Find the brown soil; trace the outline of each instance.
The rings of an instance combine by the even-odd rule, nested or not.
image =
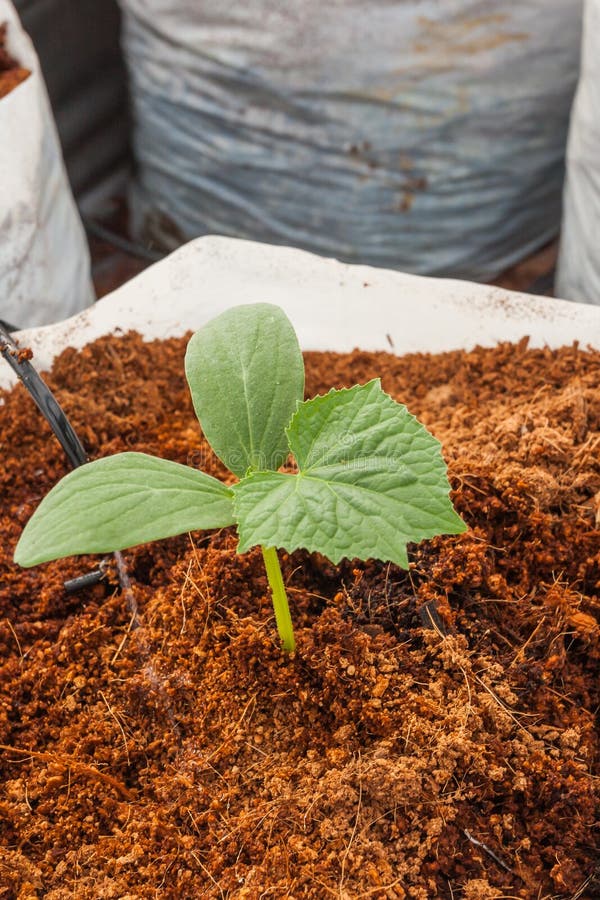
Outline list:
[[[6,48],[6,42],[7,24],[0,24],[0,98],[8,94],[30,75],[30,71],[22,67],[8,52]]]
[[[529,350],[524,343],[441,355],[307,354],[308,395],[381,375],[385,386],[442,439],[459,510],[471,527],[465,535],[437,538],[412,549],[410,572],[376,562],[348,562],[336,569],[324,559],[299,552],[281,559],[293,606],[299,650],[291,657],[279,651],[259,552],[236,557],[233,531],[185,536],[126,552],[129,588],[111,562],[106,582],[72,595],[62,582],[97,565],[97,559],[78,558],[20,572],[11,561],[15,541],[38,501],[67,469],[60,449],[20,388],[4,396],[0,520],[0,744],[0,898],[145,900],[149,898],[463,898],[598,898],[599,743],[600,481],[600,352]],[[225,474],[200,435],[182,375],[183,340],[146,344],[130,335],[61,354],[49,379],[92,457],[135,448]]]

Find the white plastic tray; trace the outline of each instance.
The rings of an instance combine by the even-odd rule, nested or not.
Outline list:
[[[197,328],[224,309],[240,303],[271,302],[282,306],[292,320],[304,349],[350,350],[357,346],[367,350],[387,350],[399,354],[416,351],[437,351],[495,345],[500,341],[516,341],[528,334],[532,346],[558,347],[576,341],[600,350],[600,307],[523,294],[467,282],[420,277],[381,269],[344,264],[299,250],[209,235],[187,244],[84,312],[58,324],[21,332],[18,338],[22,345],[32,347],[36,368],[46,370],[56,355],[69,345],[78,348],[104,334],[135,329],[149,339],[180,335]],[[0,385],[9,386],[15,379],[8,366],[0,364]]]

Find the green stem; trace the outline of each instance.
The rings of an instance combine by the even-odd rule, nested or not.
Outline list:
[[[283,649],[288,652],[293,652],[295,648],[295,641],[292,622],[285,588],[276,549],[272,547],[261,547],[268,580],[271,589],[273,605],[278,632],[282,642]]]

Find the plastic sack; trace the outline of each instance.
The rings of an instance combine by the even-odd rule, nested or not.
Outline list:
[[[557,273],[556,290],[559,295],[571,300],[600,304],[600,0],[586,0],[583,35],[581,72],[572,114],[567,153],[567,177],[565,186],[563,226]]]
[[[89,252],[85,236],[66,176],[59,143],[39,63],[31,42],[22,29],[13,5],[9,0],[0,0],[0,23],[7,23],[7,45],[9,53],[32,73],[9,93],[0,99],[0,181],[2,188],[0,207],[0,318],[19,327],[49,324],[80,311],[93,302],[94,296],[90,278]]]
[[[600,350],[600,308],[468,282],[418,276],[379,268],[349,265],[296,249],[216,236],[204,236],[186,244],[74,318],[47,328],[29,329],[18,336],[22,344],[32,349],[36,366],[41,371],[50,368],[55,357],[67,347],[79,349],[103,335],[135,330],[148,341],[183,335],[200,328],[223,311],[240,303],[270,302],[282,307],[293,323],[303,350],[351,352],[356,346],[366,351],[384,351],[401,355],[409,353],[436,353],[479,346],[494,347],[501,341],[517,342],[525,338],[529,346],[558,348],[576,341]],[[14,385],[17,376],[8,365],[0,366],[0,389]]]
[[[488,280],[549,240],[558,232],[568,115],[578,71],[581,18],[581,0],[498,0],[493,4],[475,0],[374,0],[367,5],[360,0],[301,0],[292,4],[258,0],[235,4],[212,0],[121,0],[124,16],[124,47],[130,74],[134,116],[134,146],[139,172],[132,200],[135,229],[168,249],[199,234],[216,233],[296,246],[345,260],[421,273]]]

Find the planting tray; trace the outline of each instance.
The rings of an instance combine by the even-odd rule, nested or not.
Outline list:
[[[17,336],[21,344],[31,347],[36,367],[43,371],[66,346],[80,347],[106,333],[135,329],[148,339],[176,336],[195,329],[226,308],[240,303],[271,302],[282,306],[292,320],[304,349],[346,351],[358,346],[366,350],[386,350],[399,354],[418,351],[436,352],[494,345],[501,341],[516,341],[527,335],[531,345],[556,347],[578,341],[583,346],[600,347],[600,308],[546,297],[539,297],[461,281],[420,277],[371,267],[347,265],[300,250],[208,235],[185,245],[85,311],[58,324],[24,331]],[[0,368],[0,386],[10,386],[15,376],[6,365]]]

